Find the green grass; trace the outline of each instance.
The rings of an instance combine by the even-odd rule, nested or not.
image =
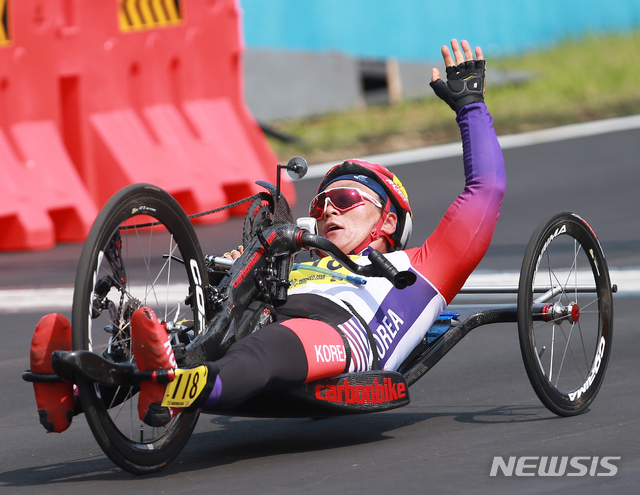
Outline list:
[[[503,135],[598,119],[640,114],[640,31],[628,34],[592,37],[566,42],[547,50],[504,59],[488,59],[488,69],[526,71],[534,76],[524,84],[488,87],[485,100],[492,114],[497,134]],[[435,98],[426,98],[420,101],[407,101],[397,105],[375,106],[305,119],[273,122],[273,127],[282,132],[296,136],[301,140],[299,144],[286,144],[271,138],[270,142],[282,162],[296,155],[302,155],[311,163],[315,163],[457,141],[459,135],[453,112],[445,103]]]

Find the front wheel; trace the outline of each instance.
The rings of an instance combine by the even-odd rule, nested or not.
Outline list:
[[[130,341],[130,317],[139,307],[150,306],[171,332],[171,341],[176,351],[205,329],[205,309],[206,273],[201,249],[193,227],[181,207],[168,193],[154,186],[137,184],[125,188],[115,194],[103,208],[94,223],[83,248],[76,276],[72,313],[73,350],[88,350],[116,363],[134,362]],[[158,428],[149,427],[139,419],[137,411],[138,386],[99,386],[93,382],[79,381],[78,386],[83,409],[93,434],[106,455],[118,466],[137,475],[158,471],[178,455],[188,440],[196,424],[199,412],[181,412],[164,427]]]
[[[572,416],[584,412],[595,398],[603,381],[611,350],[613,323],[612,290],[606,261],[597,237],[585,220],[572,212],[560,212],[542,222],[535,231],[526,250],[521,270],[518,294],[518,329],[521,350],[528,378],[541,402],[552,412],[561,416]]]

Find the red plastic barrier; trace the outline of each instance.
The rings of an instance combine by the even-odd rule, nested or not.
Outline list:
[[[237,0],[61,0],[57,2],[0,0],[0,132],[0,173],[7,178],[0,188],[0,224],[12,230],[4,230],[0,249],[35,249],[49,247],[57,240],[83,240],[98,208],[121,187],[134,182],[151,182],[173,193],[188,213],[210,210],[257,192],[256,179],[274,182],[277,159],[243,101],[242,85],[240,13]],[[291,202],[295,202],[295,191],[287,180],[282,187]],[[205,222],[222,221],[228,216],[228,212],[201,218]],[[37,172],[28,168],[29,163],[37,163]]]
[[[0,180],[0,249],[32,249],[52,247],[55,243],[54,230],[51,218],[39,209],[32,209],[29,204],[30,198],[27,185],[35,174],[21,164],[16,158],[4,133],[0,129],[0,162],[2,166],[2,180]]]
[[[143,108],[143,114],[150,128],[145,127],[136,114],[130,110],[93,114],[90,120],[105,150],[99,154],[98,181],[106,191],[118,189],[130,183],[141,182],[150,182],[169,190],[189,213],[212,209],[256,193],[260,190],[255,184],[256,177],[264,177],[264,171],[228,99],[217,99],[185,102],[184,111],[191,122],[191,128],[174,106],[169,104],[161,104]],[[211,218],[217,221],[227,218],[229,212],[225,211]],[[109,197],[100,197],[101,202]]]
[[[92,199],[84,187],[61,142],[55,124],[49,121],[18,123],[11,127],[12,140],[23,159],[18,159],[4,133],[0,133],[0,161],[3,171],[3,179],[0,183],[0,249],[6,250],[51,248],[57,241],[83,241],[97,212]]]

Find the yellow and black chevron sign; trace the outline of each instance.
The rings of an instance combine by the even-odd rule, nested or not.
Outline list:
[[[118,0],[118,12],[120,27],[122,31],[130,31],[172,26],[179,24],[182,20],[181,0]]]
[[[1,17],[0,32],[0,46],[2,46],[10,43],[8,12],[8,4],[9,0],[0,0],[0,13]]]

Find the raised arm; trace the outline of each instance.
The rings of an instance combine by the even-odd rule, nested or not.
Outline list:
[[[413,266],[430,280],[449,303],[453,299],[482,258],[489,246],[497,221],[506,185],[503,156],[493,126],[493,121],[484,102],[484,63],[481,50],[476,48],[477,62],[473,58],[473,54],[466,40],[462,42],[463,53],[457,41],[453,39],[452,46],[457,66],[453,66],[453,58],[445,46],[442,51],[447,68],[448,82],[442,82],[438,71],[434,70],[432,86],[438,95],[456,111],[462,139],[465,177],[465,189],[448,209],[438,227],[421,247],[407,250]]]
[[[488,249],[497,221],[506,185],[503,156],[493,129],[491,117],[484,103],[474,103],[463,108],[457,118],[461,131],[463,143],[464,169],[466,178],[464,191],[450,206],[435,231],[420,248],[408,250],[413,266],[431,281],[448,302],[452,300]]]

